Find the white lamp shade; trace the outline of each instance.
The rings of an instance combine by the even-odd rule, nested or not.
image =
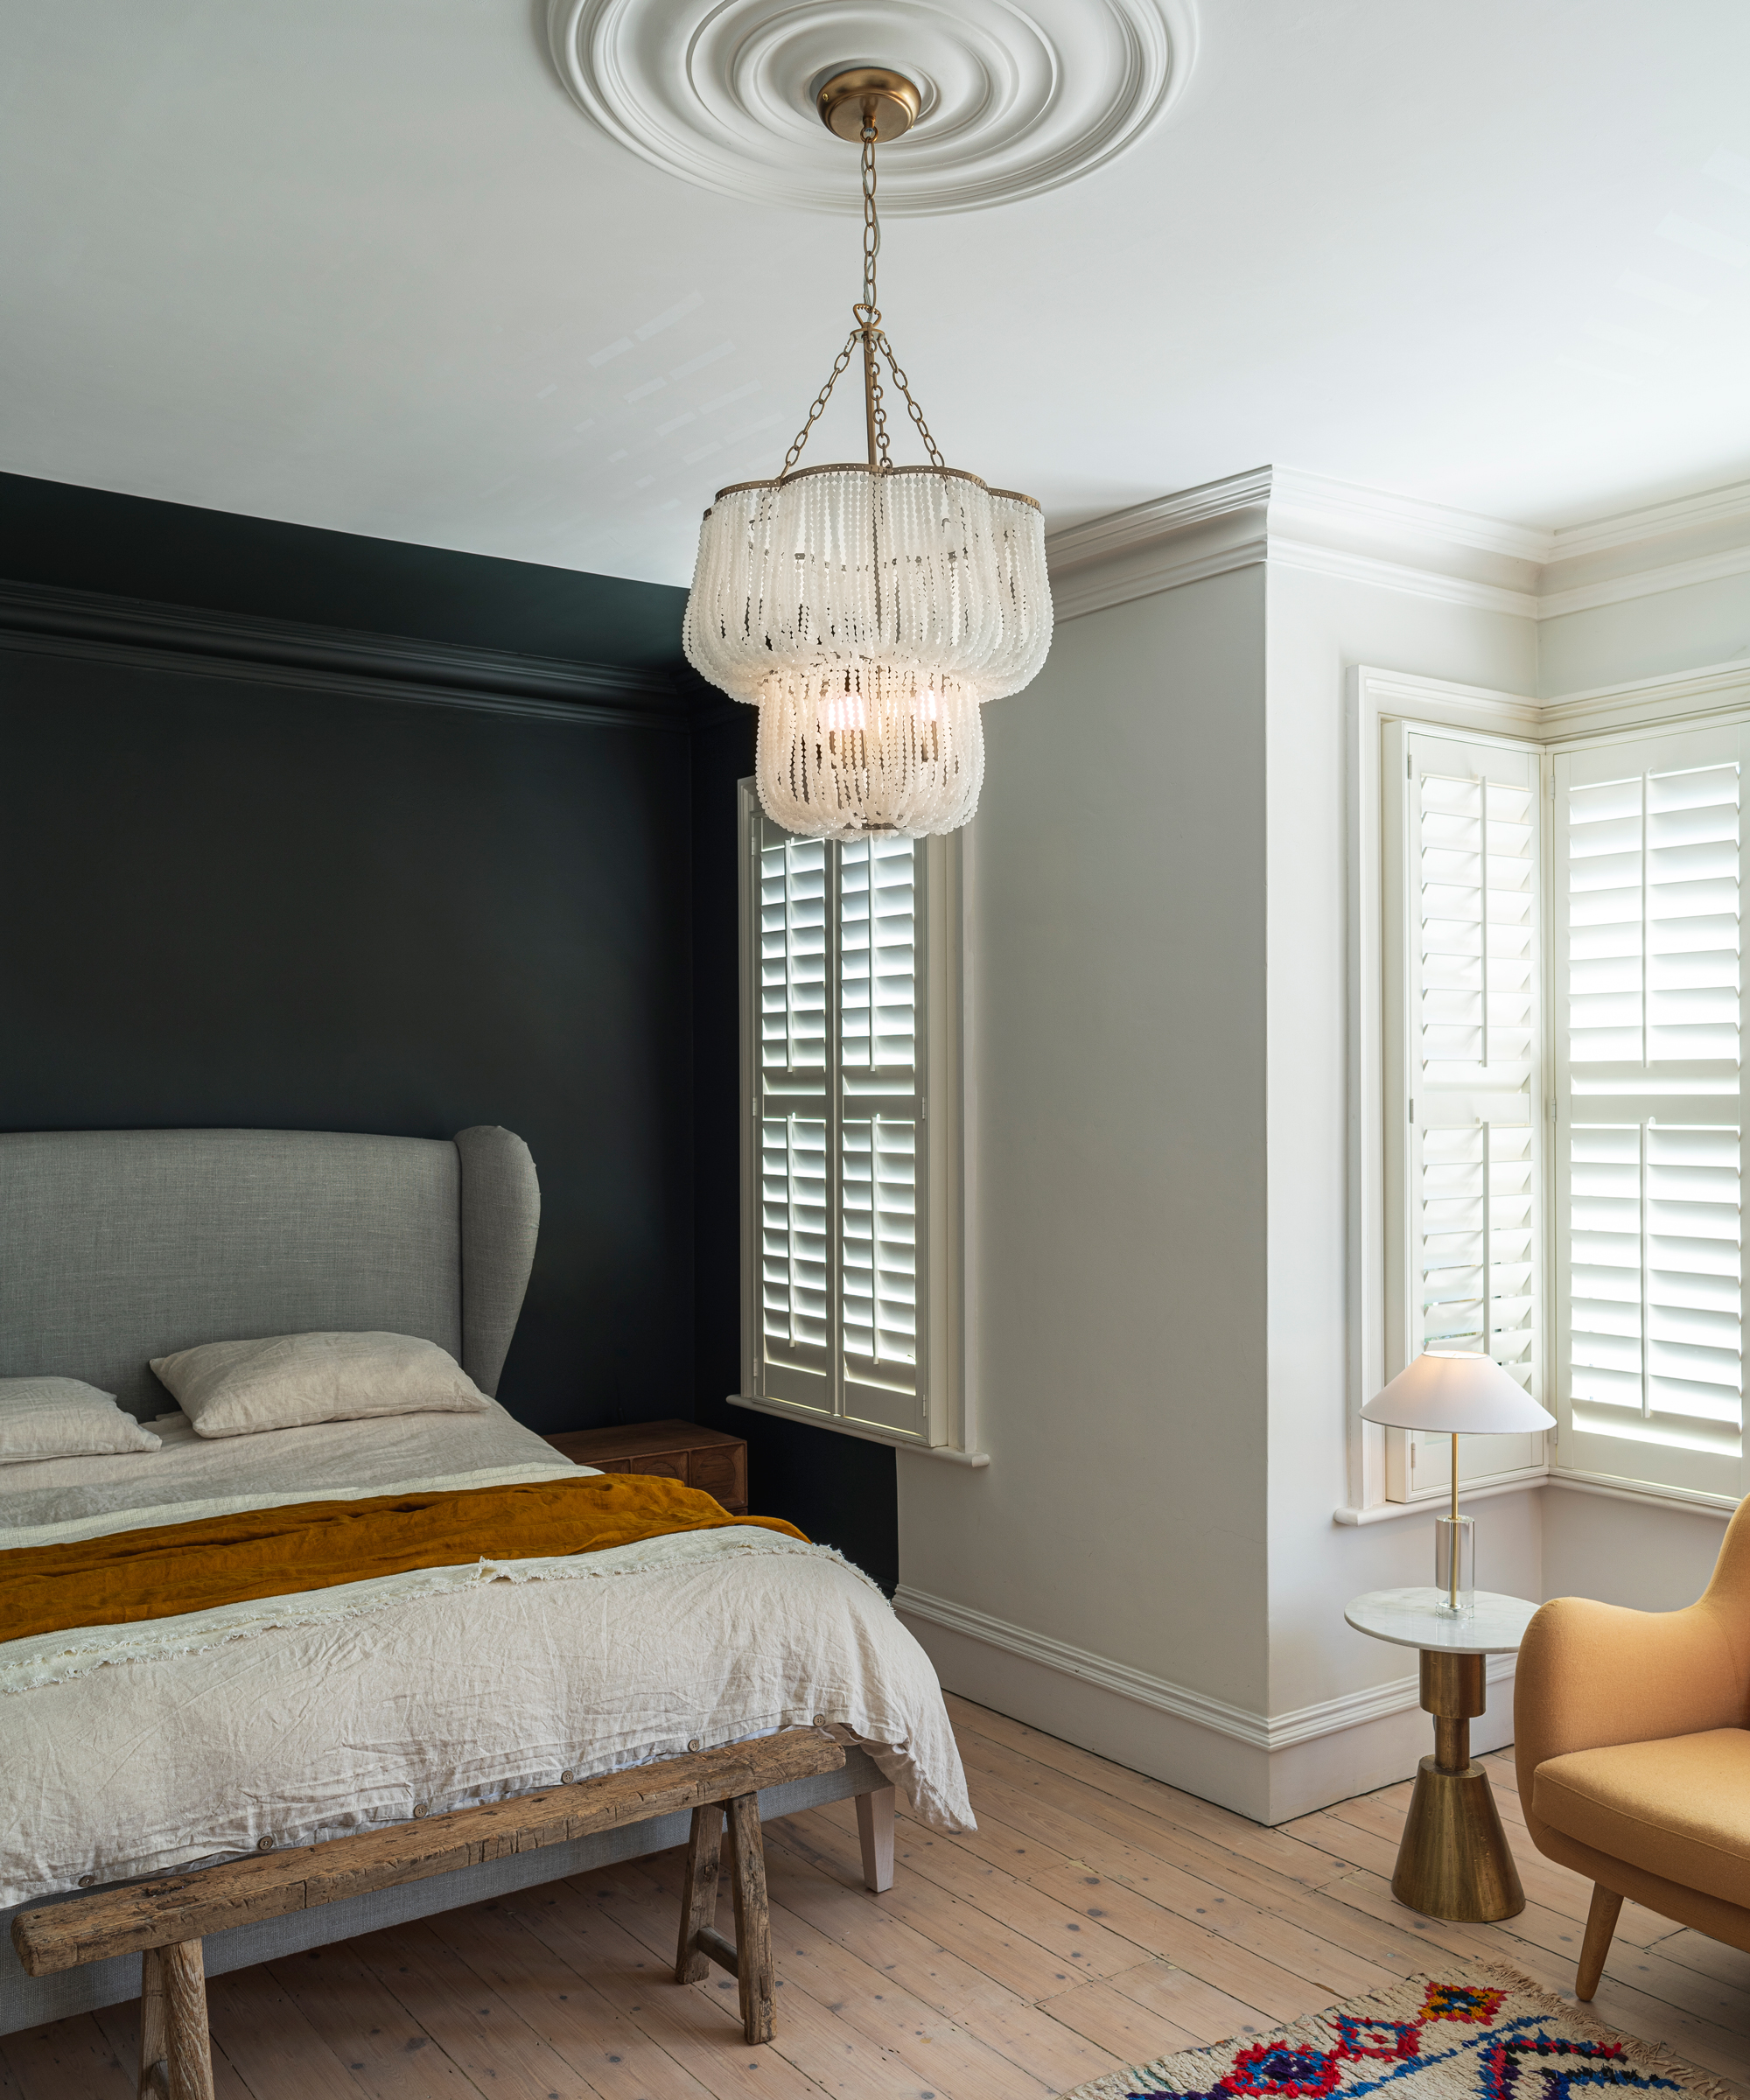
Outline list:
[[[1422,1354],[1362,1409],[1362,1418],[1377,1424],[1437,1433],[1527,1433],[1554,1428],[1556,1419],[1492,1358],[1476,1353],[1430,1351]]]

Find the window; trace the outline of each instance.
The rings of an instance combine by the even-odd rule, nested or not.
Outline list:
[[[1724,1504],[1743,1494],[1740,1143],[1740,798],[1747,731],[1737,724],[1602,738],[1564,749],[1399,724],[1387,724],[1382,751],[1386,881],[1383,900],[1387,1358],[1393,1370],[1429,1345],[1487,1349],[1558,1415],[1554,1470],[1577,1479]],[[1446,1440],[1390,1432],[1385,1468],[1388,1500],[1430,1497],[1446,1485]],[[1466,1438],[1460,1475],[1473,1486],[1542,1472],[1541,1438]]]
[[[838,844],[793,836],[773,824],[743,782],[742,1004],[746,1134],[743,1163],[743,1402],[890,1442],[935,1447],[952,1440],[960,1390],[952,1342],[959,1326],[958,1028],[953,993],[954,841],[872,837]]]

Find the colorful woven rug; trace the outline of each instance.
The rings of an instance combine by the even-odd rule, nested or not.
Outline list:
[[[1674,2100],[1730,2100],[1727,2089],[1656,2048],[1614,2033],[1575,2002],[1564,2000],[1509,1969],[1468,1962],[1331,2008],[1273,2031],[1161,2059],[1077,2088],[1062,2100],[1354,2100],[1390,2092],[1390,2100],[1625,2100],[1628,2094],[1670,2095]]]

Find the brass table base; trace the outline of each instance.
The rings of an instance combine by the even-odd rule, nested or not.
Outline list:
[[[1493,1922],[1522,1912],[1527,1903],[1486,1772],[1468,1756],[1468,1720],[1485,1711],[1484,1656],[1423,1649],[1421,1656],[1421,1706],[1435,1717],[1436,1753],[1421,1760],[1391,1885],[1396,1899],[1425,1914],[1450,1922]]]

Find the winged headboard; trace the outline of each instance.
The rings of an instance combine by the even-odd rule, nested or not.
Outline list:
[[[452,1353],[483,1390],[494,1396],[531,1270],[539,1220],[539,1187],[528,1145],[505,1129],[479,1125],[446,1140],[243,1129],[0,1134],[0,1376],[56,1375],[80,1378],[109,1393],[142,1419],[167,1411],[173,1403],[149,1369],[149,1358],[203,1342],[320,1329],[396,1332],[429,1339]]]

